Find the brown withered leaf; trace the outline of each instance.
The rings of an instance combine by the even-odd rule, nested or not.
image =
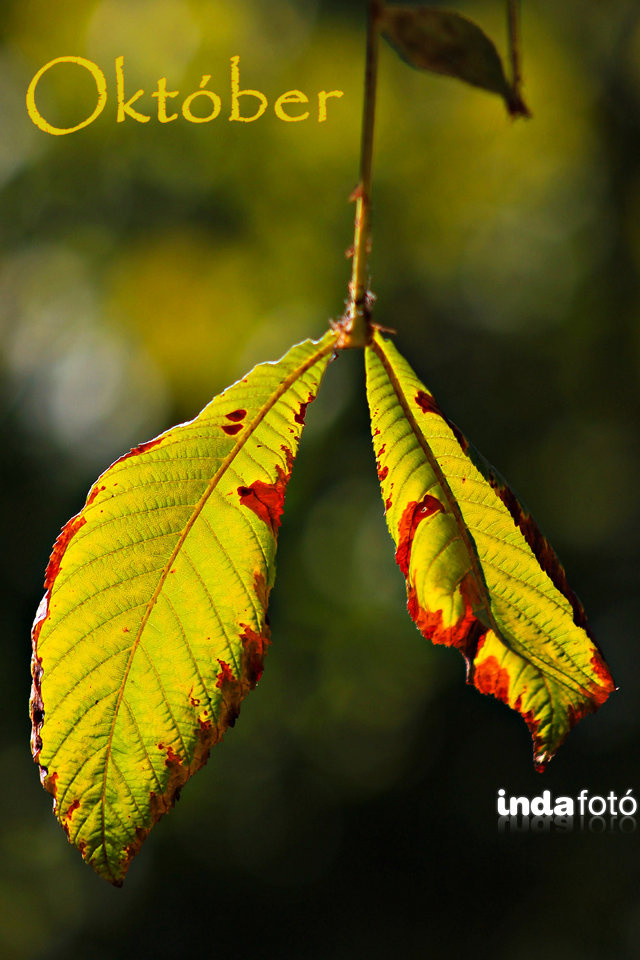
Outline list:
[[[476,87],[498,94],[503,98],[511,116],[530,116],[530,112],[518,93],[507,80],[501,59],[494,44],[478,25],[459,13],[426,6],[391,6],[384,9],[378,21],[383,35],[403,59],[413,67],[456,78]]]

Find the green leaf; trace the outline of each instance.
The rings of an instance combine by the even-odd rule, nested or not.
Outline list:
[[[530,116],[528,109],[517,92],[506,79],[501,59],[492,41],[474,22],[458,13],[425,6],[386,6],[380,15],[379,24],[384,36],[405,61],[416,68],[457,78],[469,84],[502,96],[511,115]]]
[[[388,526],[396,546],[396,560],[406,578],[409,612],[424,636],[434,642],[457,647],[467,660],[467,680],[484,693],[492,694],[520,713],[532,733],[535,764],[542,770],[578,719],[602,705],[614,688],[610,673],[587,627],[584,610],[568,586],[563,567],[529,515],[441,411],[433,397],[392,344],[376,333],[372,345],[366,349],[367,387],[375,449]]]
[[[153,824],[170,808],[183,784],[207,760],[210,749],[234,722],[245,694],[260,680],[269,636],[265,611],[275,575],[276,540],[285,493],[309,401],[313,401],[336,342],[331,332],[318,342],[308,340],[290,350],[279,362],[262,364],[210,402],[194,420],[177,426],[120,458],[93,485],[83,510],[66,524],[55,544],[46,575],[46,592],[33,625],[32,747],[45,788],[54,795],[54,810],[69,838],[98,873],[118,886]]]

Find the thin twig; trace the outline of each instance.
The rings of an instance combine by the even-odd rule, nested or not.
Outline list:
[[[376,96],[379,30],[377,25],[383,9],[382,0],[369,0],[365,74],[365,79],[359,183],[352,196],[356,203],[353,251],[352,274],[345,320],[345,346],[363,346],[370,342],[372,334],[370,311],[372,298],[368,288],[368,257],[371,241],[371,209],[372,165]]]
[[[522,78],[520,56],[520,30],[519,26],[520,12],[520,0],[507,0],[507,5],[508,9],[507,13],[508,27],[509,49],[511,68],[511,77],[513,89],[517,97],[520,97],[521,93]]]

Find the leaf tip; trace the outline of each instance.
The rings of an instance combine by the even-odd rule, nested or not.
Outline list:
[[[537,773],[544,773],[553,756],[545,752],[536,755],[534,752],[534,767]]]

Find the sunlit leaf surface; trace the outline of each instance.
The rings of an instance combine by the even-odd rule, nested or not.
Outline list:
[[[573,725],[587,713],[600,707],[614,688],[609,671],[589,632],[582,607],[568,586],[562,567],[530,516],[442,412],[433,397],[393,345],[377,334],[366,352],[367,384],[375,452],[388,526],[396,546],[396,559],[406,579],[409,612],[423,635],[434,642],[457,647],[467,659],[468,678],[481,692],[495,695],[521,714],[532,733],[535,764],[541,769],[553,755]]]
[[[206,761],[210,749],[236,719],[242,699],[260,678],[269,635],[265,612],[275,575],[276,540],[287,485],[306,414],[334,348],[333,334],[317,342],[308,340],[290,350],[279,362],[262,364],[215,399],[193,420],[170,430],[121,457],[95,483],[81,512],[67,523],[56,542],[46,575],[46,591],[33,627],[32,747],[45,788],[54,795],[54,811],[69,837],[97,872],[118,885],[154,822],[170,808],[181,786]]]

